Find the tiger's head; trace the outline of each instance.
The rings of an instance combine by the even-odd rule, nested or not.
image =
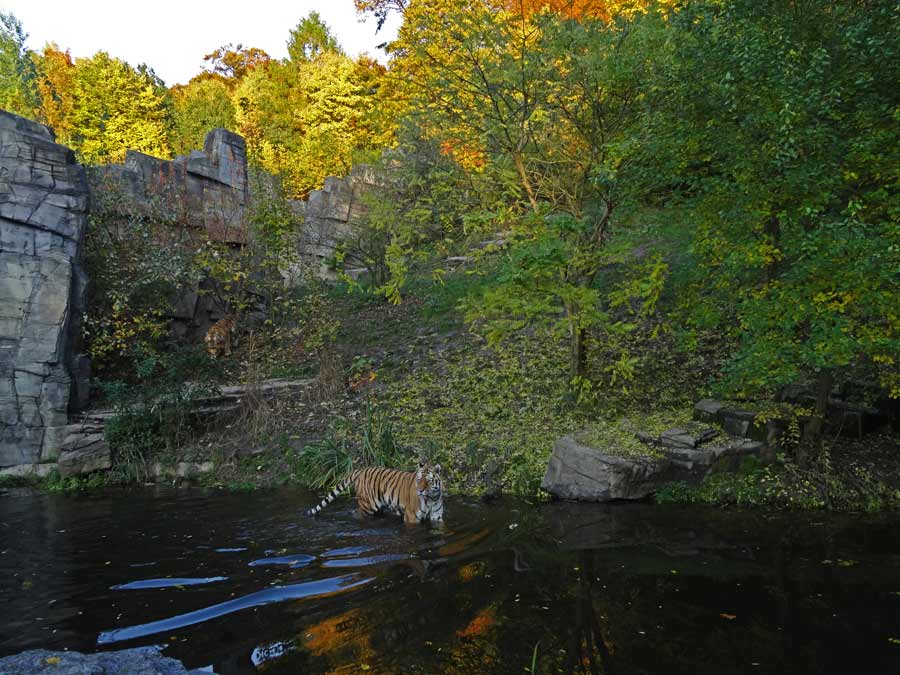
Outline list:
[[[443,486],[440,474],[442,467],[438,464],[432,465],[421,460],[415,475],[416,487],[418,495],[424,498],[428,501],[435,502],[441,499]]]

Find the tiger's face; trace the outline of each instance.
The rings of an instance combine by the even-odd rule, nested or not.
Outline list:
[[[419,495],[427,500],[432,502],[437,501],[442,497],[442,482],[440,474],[441,468],[439,464],[433,465],[424,463],[420,463],[419,467],[416,473],[416,488]]]

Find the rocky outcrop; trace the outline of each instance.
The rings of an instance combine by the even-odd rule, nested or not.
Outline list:
[[[352,168],[349,175],[343,178],[329,177],[325,179],[323,189],[312,191],[305,202],[293,202],[295,211],[304,223],[298,243],[298,248],[305,264],[312,264],[319,275],[325,278],[335,278],[335,272],[329,268],[328,262],[334,255],[339,242],[353,234],[353,227],[367,212],[366,195],[384,185],[385,181],[369,165],[357,165]],[[353,260],[348,260],[349,273],[354,273]]]
[[[55,143],[51,132],[40,124],[0,111],[0,468],[55,459],[61,450],[47,430],[66,425],[73,384],[73,372],[84,374],[84,368],[75,365],[79,321],[83,311],[86,280],[80,264],[80,247],[86,222],[88,194],[84,171],[68,148]],[[87,383],[79,383],[78,390],[85,390]]]
[[[160,647],[140,647],[126,650],[88,654],[66,651],[30,650],[17,655],[0,658],[0,673],[7,675],[34,675],[44,673],[56,675],[194,675],[207,674],[213,671],[206,669],[188,670],[176,659],[162,656]]]
[[[614,448],[601,448],[589,447],[578,440],[578,435],[567,436],[556,441],[542,483],[542,489],[558,498],[583,501],[604,501],[642,499],[656,492],[662,485],[674,481],[683,481],[694,484],[713,473],[736,470],[747,456],[762,458],[767,447],[763,442],[733,436],[720,440],[719,430],[696,425],[668,429],[658,436],[637,433],[637,437],[647,445],[646,455],[630,453],[624,456]]]
[[[620,499],[641,499],[655,491],[670,467],[670,462],[656,457],[623,457],[581,444],[571,435],[557,440],[541,485],[542,489],[559,498],[584,501],[608,501]]]
[[[196,237],[233,244],[247,243],[250,192],[245,140],[237,134],[218,127],[207,134],[203,151],[196,150],[172,160],[163,160],[132,150],[127,151],[124,165],[108,165],[89,168],[89,179],[94,209],[118,207],[134,211],[152,209],[152,216],[185,226],[195,231]],[[115,203],[107,205],[105,197],[111,198]]]
[[[250,235],[251,192],[245,140],[236,134],[218,127],[207,134],[203,151],[196,150],[171,160],[164,160],[131,150],[127,152],[124,164],[90,167],[88,171],[92,212],[107,219],[120,219],[125,222],[138,217],[150,222],[170,225],[175,236],[170,244],[196,248],[201,242],[212,241],[238,248],[247,243]],[[170,327],[175,337],[199,341],[211,325],[225,314],[227,308],[219,306],[215,289],[208,279],[196,282],[173,300],[173,312],[170,317]]]
[[[111,468],[112,461],[111,450],[105,439],[102,425],[94,423],[75,424],[64,427],[60,446],[61,450],[58,460],[59,473],[63,477],[75,476]]]

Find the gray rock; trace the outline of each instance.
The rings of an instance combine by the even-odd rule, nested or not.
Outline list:
[[[587,501],[608,501],[618,499],[641,499],[653,493],[661,483],[671,480],[667,475],[671,464],[669,460],[646,457],[619,457],[578,443],[573,436],[566,436],[556,441],[542,484],[542,489],[559,498]]]
[[[699,439],[692,434],[687,428],[674,428],[663,432],[660,436],[660,442],[664,447],[673,448],[696,448],[699,443]]]
[[[718,422],[718,412],[724,407],[723,404],[713,399],[704,399],[697,402],[694,407],[693,418],[698,421],[710,423]]]
[[[756,413],[744,410],[722,407],[717,414],[720,423],[727,433],[733,436],[746,437],[749,433],[755,419]]]
[[[21,478],[32,477],[40,478],[45,477],[54,471],[57,467],[55,463],[39,463],[35,464],[21,464],[3,469],[0,469],[0,476]]]
[[[57,675],[208,675],[212,670],[188,670],[176,659],[162,656],[160,647],[141,647],[126,650],[88,654],[66,651],[31,650],[16,655],[0,658],[0,675],[37,675],[43,673]]]
[[[767,448],[766,444],[762,442],[748,439],[734,440],[726,445],[711,449],[714,455],[713,460],[707,470],[706,475],[717,473],[734,472],[738,470],[745,459],[751,455],[764,461]]]
[[[102,433],[94,433],[84,432],[79,430],[71,433],[66,437],[61,450],[58,461],[59,472],[62,477],[70,477],[107,469],[111,468],[111,451]]]
[[[34,464],[44,457],[45,427],[66,425],[75,349],[78,340],[80,316],[84,305],[84,276],[78,252],[86,224],[88,192],[84,169],[77,164],[70,149],[54,143],[51,131],[41,125],[0,110],[0,468],[22,464]]]

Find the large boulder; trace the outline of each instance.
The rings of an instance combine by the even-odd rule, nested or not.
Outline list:
[[[187,670],[177,659],[161,656],[161,647],[141,647],[127,650],[86,654],[70,651],[30,650],[16,655],[0,658],[0,672],[4,675],[36,675],[45,673],[55,675],[191,675],[208,674],[212,670]]]
[[[672,464],[668,459],[649,457],[623,457],[581,444],[572,436],[566,436],[556,441],[541,487],[556,497],[584,501],[609,501],[619,499],[642,499],[653,493],[669,473]]]
[[[66,433],[61,446],[58,461],[59,474],[63,477],[75,476],[111,468],[111,450],[105,439],[102,428],[91,424],[83,424],[66,426]]]
[[[542,483],[542,489],[554,496],[563,499],[600,502],[643,499],[656,492],[662,485],[674,481],[684,481],[694,485],[710,474],[737,470],[746,457],[763,458],[767,447],[764,443],[750,439],[731,437],[710,444],[719,434],[717,430],[689,425],[668,430],[657,436],[638,433],[638,437],[647,444],[646,454],[630,452],[625,456],[616,448],[594,448],[579,442],[579,434],[564,437],[556,441]]]

